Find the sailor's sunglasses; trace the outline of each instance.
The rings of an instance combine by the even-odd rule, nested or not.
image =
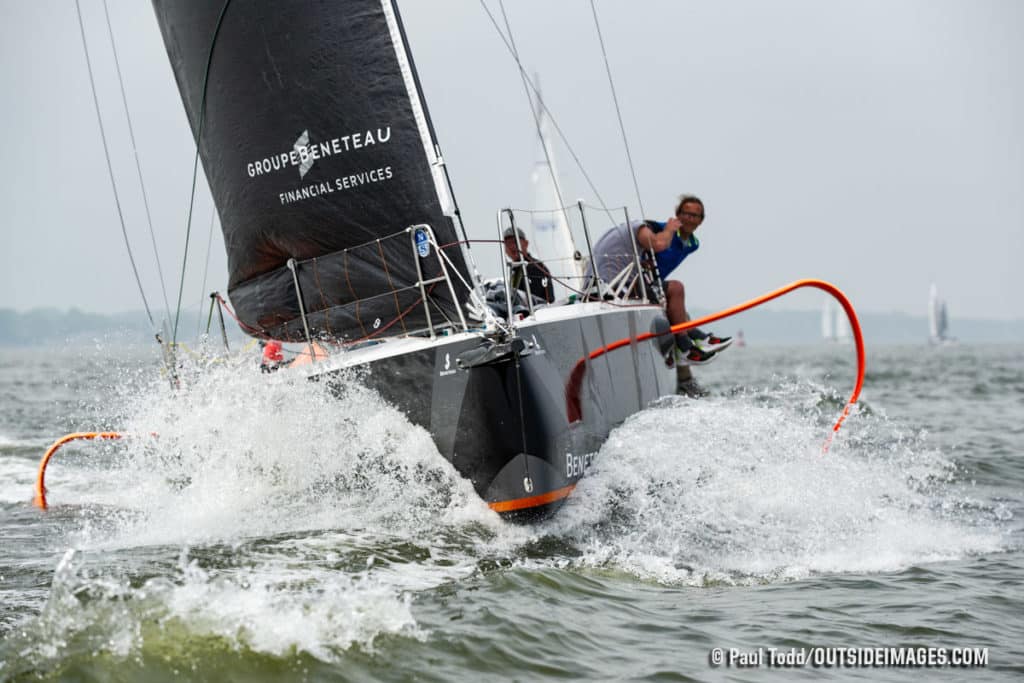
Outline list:
[[[704,213],[689,212],[683,211],[678,214],[679,218],[680,217],[684,216],[700,220],[704,219]]]

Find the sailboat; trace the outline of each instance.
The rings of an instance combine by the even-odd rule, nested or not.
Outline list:
[[[638,343],[637,334],[668,329],[662,307],[638,299],[609,301],[596,297],[543,306],[505,286],[498,297],[478,275],[395,1],[381,0],[209,3],[186,0],[153,0],[158,22],[220,219],[228,258],[230,299],[242,330],[252,336],[308,346],[308,363],[292,370],[329,383],[357,369],[363,380],[430,434],[439,450],[497,513],[518,520],[548,515],[565,502],[611,429],[658,397],[675,391],[670,334]],[[592,358],[588,354],[617,340],[633,340],[620,349]]]
[[[835,327],[835,310],[830,301],[824,301],[821,316],[821,332],[823,340],[831,342],[836,340]]]
[[[823,305],[821,320],[822,337],[825,341],[843,344],[853,343],[852,334],[849,321],[844,311],[831,301],[826,301]]]
[[[835,309],[835,323],[834,327],[835,333],[835,342],[842,344],[848,344],[852,343],[852,332],[848,318],[843,310],[837,306]]]
[[[934,283],[930,285],[928,310],[929,332],[929,342],[933,345],[943,345],[955,343],[954,339],[948,336],[948,316],[946,303],[940,296],[937,287]]]

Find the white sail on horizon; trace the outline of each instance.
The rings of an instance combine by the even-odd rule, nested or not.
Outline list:
[[[928,314],[929,330],[929,342],[932,344],[945,344],[953,341],[948,335],[948,313],[946,303],[939,294],[936,284],[932,282],[929,292]]]
[[[830,301],[826,300],[823,304],[821,322],[822,338],[827,341],[835,341],[834,317],[833,308]]]
[[[835,338],[837,342],[844,343],[850,343],[852,340],[852,331],[849,319],[845,310],[841,307],[837,306],[835,312]]]
[[[844,309],[836,305],[834,301],[828,300],[823,303],[821,322],[822,337],[826,342],[847,343],[852,342],[852,331],[848,317]]]

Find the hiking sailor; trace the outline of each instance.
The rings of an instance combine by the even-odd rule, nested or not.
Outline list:
[[[694,233],[704,220],[705,215],[703,202],[697,196],[683,195],[678,202],[674,215],[664,222],[650,220],[634,221],[628,226],[624,224],[612,228],[599,239],[593,248],[598,274],[606,283],[621,278],[622,271],[631,267],[634,262],[633,246],[628,241],[635,238],[639,248],[653,252],[666,298],[666,313],[671,326],[690,320],[685,305],[685,290],[681,281],[666,279],[687,257],[698,249],[700,244]],[[695,328],[676,335],[677,360],[680,365],[699,365],[712,361],[717,353],[732,343],[731,337],[720,338],[708,332]]]

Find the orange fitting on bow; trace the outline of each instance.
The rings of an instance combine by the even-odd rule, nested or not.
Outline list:
[[[77,440],[113,440],[123,438],[123,434],[119,432],[79,432],[65,435],[52,444],[47,450],[40,463],[35,486],[35,495],[32,504],[43,510],[47,509],[45,478],[46,469],[50,460],[57,450],[67,443]]]
[[[608,352],[635,342],[643,341],[664,334],[674,334],[728,317],[755,307],[803,287],[814,287],[829,293],[841,304],[847,315],[856,346],[858,366],[857,376],[854,389],[845,407],[823,445],[823,453],[828,451],[834,435],[840,428],[861,393],[865,371],[865,352],[861,328],[852,304],[841,290],[826,281],[814,279],[802,279],[741,304],[701,318],[671,326],[670,331],[660,333],[648,332],[633,338],[624,338],[597,349],[578,361],[570,374],[565,389],[568,419],[570,423],[582,419],[581,404],[579,395],[587,360],[592,360]]]

